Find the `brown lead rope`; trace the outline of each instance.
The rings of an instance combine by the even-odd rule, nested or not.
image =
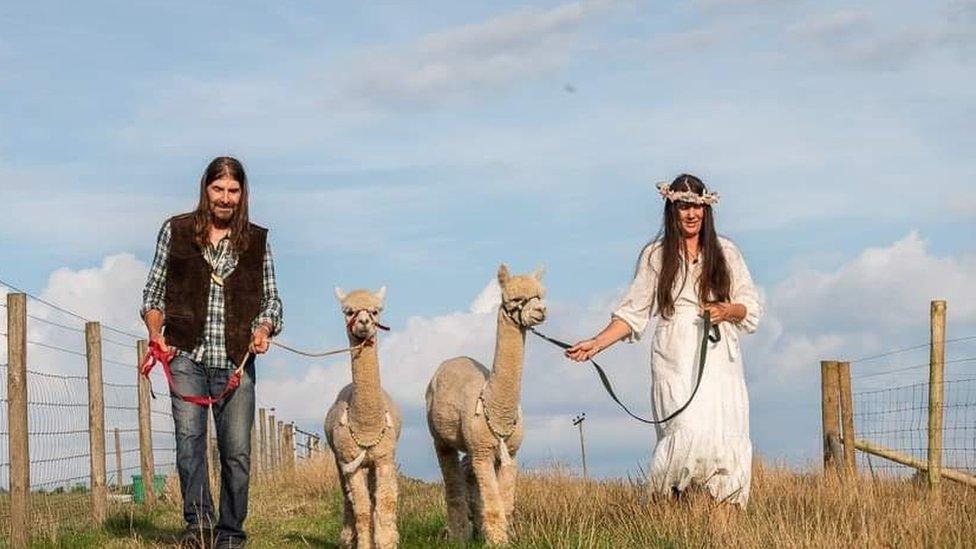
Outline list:
[[[365,346],[369,340],[365,340],[360,344],[350,347],[319,353],[313,353],[299,350],[273,340],[270,342],[275,346],[299,355],[311,358],[320,358],[347,352],[359,349]]]
[[[703,334],[700,344],[700,355],[697,379],[693,390],[687,402],[679,408],[661,420],[650,420],[639,416],[630,411],[618,397],[613,389],[608,377],[602,367],[592,359],[588,360],[594,367],[605,389],[612,399],[631,417],[646,424],[663,424],[673,419],[683,412],[690,405],[698,390],[703,376],[707,353],[708,341],[715,343],[721,341],[721,335],[717,325],[711,325],[710,315],[707,310],[704,314],[704,327]],[[563,349],[572,348],[570,344],[545,335],[529,326],[529,331],[543,339]],[[710,334],[714,331],[714,337]]]
[[[335,350],[318,353],[314,353],[300,350],[278,342],[271,339],[271,344],[301,356],[312,358],[320,358],[356,350],[371,345],[375,342],[375,334],[372,338],[364,340],[360,343],[354,346]],[[377,328],[384,331],[390,331],[389,327],[378,322],[374,322]],[[348,329],[357,315],[352,315],[347,325]]]

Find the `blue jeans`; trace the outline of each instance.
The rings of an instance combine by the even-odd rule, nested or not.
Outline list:
[[[239,387],[226,399],[212,406],[220,461],[220,494],[219,517],[215,527],[218,539],[231,538],[241,540],[246,538],[243,525],[247,512],[251,448],[250,443],[255,407],[254,378],[254,362],[252,358],[244,369]],[[214,527],[214,513],[207,472],[206,438],[207,408],[186,402],[175,396],[171,397],[176,436],[176,459],[182,494],[184,519],[188,525]],[[184,356],[178,356],[171,362],[175,390],[184,395],[220,396],[234,369],[209,368]]]

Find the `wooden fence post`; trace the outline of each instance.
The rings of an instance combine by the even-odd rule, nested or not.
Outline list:
[[[261,407],[258,411],[259,436],[258,461],[261,473],[266,473],[269,468],[269,465],[267,461],[267,440],[266,409]]]
[[[853,475],[857,469],[856,463],[853,400],[852,392],[850,362],[837,362],[843,443],[844,471],[846,475]]]
[[[941,477],[942,457],[944,374],[945,350],[946,310],[946,301],[938,300],[930,302],[930,363],[928,421],[928,484],[931,489],[938,491]]]
[[[277,442],[277,437],[275,416],[272,414],[268,416],[268,428],[269,432],[268,447],[268,453],[269,471],[276,471],[278,467],[278,463],[276,454]]]
[[[277,461],[280,468],[283,468],[285,464],[284,461],[284,454],[283,450],[284,440],[284,422],[280,420],[277,423],[277,439],[276,443]]]
[[[309,459],[312,457],[312,435],[306,435],[306,458]]]
[[[107,497],[106,476],[105,426],[104,417],[104,391],[102,369],[102,359],[100,326],[98,322],[86,322],[85,329],[89,406],[90,472],[91,518],[94,525],[100,526],[106,518]]]
[[[122,461],[121,447],[120,432],[118,428],[114,428],[115,458],[116,456],[116,490],[121,493],[123,489],[123,485],[122,474],[123,474]]]
[[[255,460],[254,457],[257,451],[257,425],[256,421],[252,420],[252,427],[250,433],[250,444],[249,463],[250,467],[249,476],[255,476],[260,474],[260,466],[258,462],[260,460]]]
[[[289,423],[284,426],[285,431],[284,444],[285,459],[286,466],[289,472],[293,472],[295,467],[294,427],[293,424]]]
[[[8,349],[7,366],[7,393],[8,405],[7,418],[9,464],[11,546],[16,549],[26,547],[29,535],[30,479],[30,470],[28,429],[26,353],[26,332],[27,314],[26,295],[21,293],[9,293],[6,300],[7,314],[7,345]]]
[[[836,471],[843,459],[843,452],[841,446],[840,431],[838,370],[837,361],[821,361],[822,414],[824,457],[824,464],[825,472],[831,470]]]
[[[137,351],[136,364],[139,430],[140,464],[144,496],[143,504],[148,507],[154,506],[156,502],[156,494],[154,488],[154,464],[153,445],[151,425],[151,394],[149,380],[140,374],[139,367],[148,350],[148,342],[140,339],[137,343]]]

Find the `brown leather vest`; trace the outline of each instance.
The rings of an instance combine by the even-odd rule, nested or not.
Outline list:
[[[212,269],[203,256],[203,252],[194,240],[194,226],[192,214],[184,214],[170,218],[171,238],[167,267],[165,308],[165,335],[168,344],[189,353],[201,342],[207,313],[207,305]],[[225,315],[225,344],[228,358],[238,366],[251,341],[251,324],[260,312],[263,293],[263,262],[266,248],[267,230],[251,223],[249,245],[244,254],[239,254],[237,266],[224,281]]]

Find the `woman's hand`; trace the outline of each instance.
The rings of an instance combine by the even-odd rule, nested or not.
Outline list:
[[[583,362],[588,360],[597,355],[602,349],[596,338],[592,338],[578,342],[564,352],[566,357],[578,362]]]
[[[745,316],[745,308],[742,304],[723,302],[712,302],[704,305],[702,314],[708,310],[710,317],[711,324],[717,324],[721,322],[729,322],[736,323],[741,321]]]

